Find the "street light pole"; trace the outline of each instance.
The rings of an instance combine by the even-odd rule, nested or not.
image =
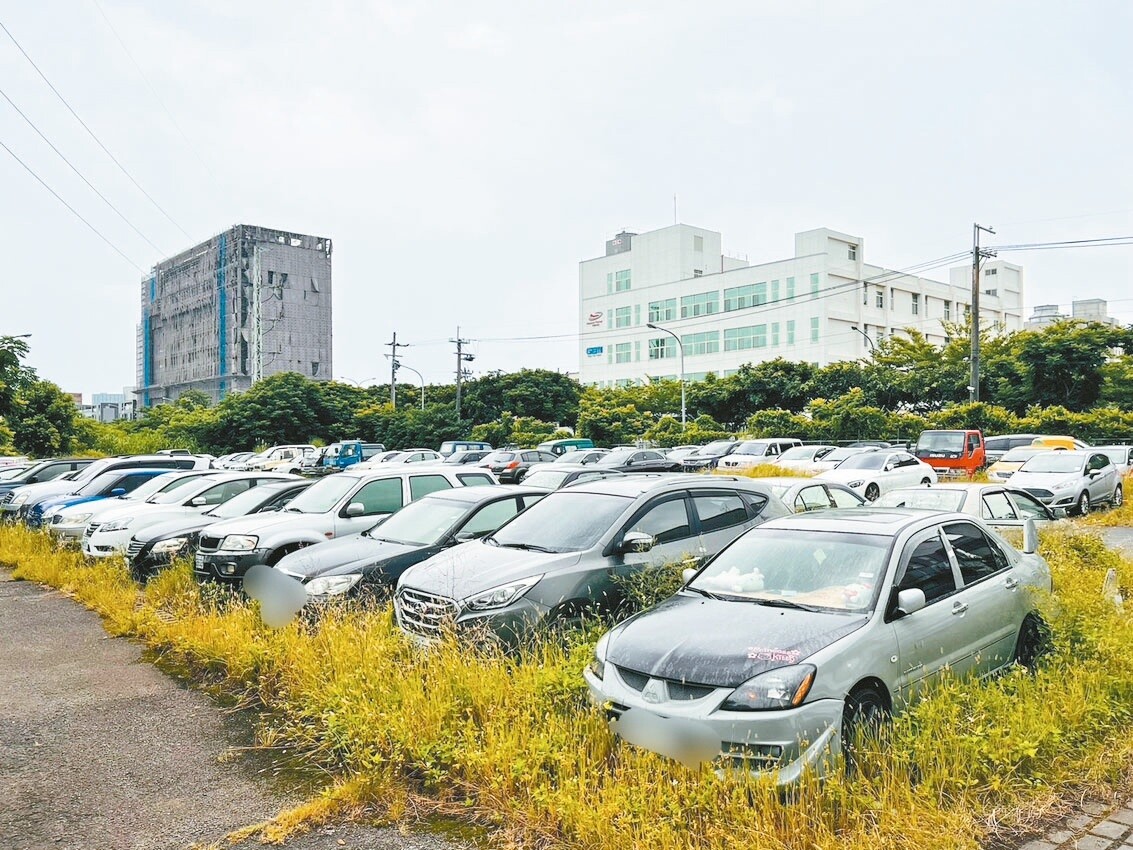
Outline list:
[[[681,419],[682,429],[684,429],[686,422],[686,386],[684,362],[684,352],[683,343],[679,336],[673,331],[653,323],[647,323],[648,328],[660,331],[668,334],[676,340],[678,347],[679,357],[681,399]]]
[[[421,409],[425,410],[425,383],[422,374],[417,370],[404,364],[403,362],[399,361],[398,363],[399,367],[410,371],[417,375],[421,383]]]
[[[855,325],[850,328],[862,335],[870,348],[871,352],[876,353],[876,346],[870,336],[864,331],[859,328]]]

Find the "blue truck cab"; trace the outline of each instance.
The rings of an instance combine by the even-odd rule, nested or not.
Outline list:
[[[323,449],[318,456],[317,472],[325,474],[342,470],[364,461],[385,450],[385,446],[380,443],[366,443],[359,440],[348,440],[333,443]]]

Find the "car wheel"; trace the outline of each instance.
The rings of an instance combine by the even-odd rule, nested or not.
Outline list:
[[[879,497],[880,493],[878,485],[871,483],[866,488],[864,492],[864,498],[870,502],[874,501]]]
[[[1115,509],[1120,508],[1123,504],[1123,489],[1121,484],[1118,484],[1114,492],[1112,499],[1112,507]]]
[[[841,745],[847,771],[852,772],[857,770],[862,755],[877,747],[877,742],[889,717],[889,707],[884,695],[873,685],[861,685],[853,690],[846,698],[843,711],[841,735]]]
[[[1015,650],[1015,663],[1029,670],[1034,670],[1038,661],[1050,648],[1050,638],[1049,629],[1039,616],[1035,614],[1029,614],[1024,620],[1020,628]]]
[[[1088,492],[1083,491],[1080,495],[1076,503],[1074,511],[1076,516],[1086,516],[1090,513],[1091,507],[1090,498]]]

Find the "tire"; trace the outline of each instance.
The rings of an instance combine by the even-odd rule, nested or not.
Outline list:
[[[1014,660],[1016,664],[1029,670],[1034,671],[1040,659],[1046,654],[1050,647],[1050,638],[1049,629],[1039,616],[1035,614],[1028,614],[1021,625],[1016,644]]]
[[[1089,495],[1087,491],[1083,491],[1078,498],[1075,504],[1074,513],[1077,516],[1087,516],[1091,510],[1091,504]]]
[[[876,484],[872,483],[865,488],[864,497],[868,502],[873,502],[878,498],[880,494],[879,488]]]
[[[1124,501],[1122,485],[1119,482],[1114,492],[1111,503],[1112,508],[1115,509],[1122,507]]]
[[[841,745],[847,772],[853,773],[857,771],[862,754],[876,748],[877,741],[889,719],[890,711],[888,703],[883,694],[873,685],[860,685],[849,694],[844,703],[841,734]]]

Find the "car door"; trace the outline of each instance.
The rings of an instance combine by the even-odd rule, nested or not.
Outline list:
[[[698,521],[699,541],[698,560],[702,562],[718,552],[748,528],[756,523],[739,493],[727,490],[713,491],[702,491],[696,490],[691,493],[691,502]]]
[[[827,483],[826,487],[830,495],[831,500],[836,508],[847,508],[860,507],[863,503],[863,499],[851,490],[830,486]]]
[[[919,588],[925,595],[925,608],[891,621],[899,649],[897,658],[897,692],[902,701],[909,701],[927,685],[938,679],[945,667],[957,668],[964,650],[963,633],[955,628],[956,616],[953,612],[960,583],[959,574],[938,527],[915,534],[904,547],[893,587],[893,604],[900,590]]]
[[[366,482],[356,489],[341,505],[333,520],[333,534],[337,537],[360,532],[374,525],[376,517],[396,511],[406,502],[408,485],[399,474]],[[351,504],[362,504],[363,512],[356,516],[348,516],[346,512]]]
[[[1091,502],[1096,505],[1100,502],[1110,502],[1117,486],[1117,475],[1116,468],[1112,463],[1107,455],[1103,453],[1093,453],[1087,462],[1087,472]]]
[[[1012,660],[1019,627],[1028,609],[1028,599],[1011,570],[1011,562],[1001,547],[972,522],[956,522],[944,525],[945,537],[961,575],[962,587],[952,604],[953,625],[965,642],[965,653],[971,660],[956,672],[972,670],[981,675],[992,672]]]
[[[817,484],[804,486],[800,489],[791,506],[796,513],[801,513],[829,509],[832,505],[828,492],[824,486]]]
[[[919,485],[924,474],[920,464],[913,455],[899,451],[891,457],[894,465],[891,488]]]
[[[980,496],[980,517],[993,527],[1000,528],[1021,527],[1023,521],[1016,512],[1014,504],[1003,490],[984,490]]]
[[[651,551],[640,553],[626,553],[621,557],[629,572],[646,565],[653,565],[680,560],[687,555],[698,557],[701,553],[701,542],[694,532],[687,502],[687,494],[683,491],[659,495],[645,504],[625,525],[615,540],[619,543],[630,532],[644,533],[655,539]]]
[[[1044,505],[1029,493],[1013,490],[1006,492],[1016,510],[1016,514],[1023,520],[1029,518],[1033,519],[1038,523],[1054,521],[1056,518],[1049,508]]]

